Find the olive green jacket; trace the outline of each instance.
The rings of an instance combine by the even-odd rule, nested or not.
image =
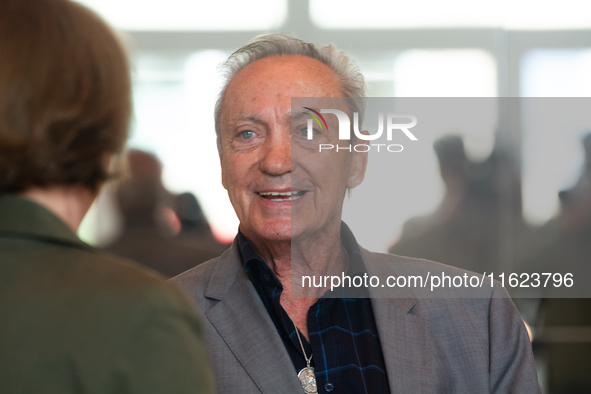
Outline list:
[[[180,290],[160,277],[123,260],[100,254],[78,238],[66,224],[40,205],[16,196],[0,195],[0,393],[213,393],[213,381],[205,350],[201,322],[195,313],[195,306]]]

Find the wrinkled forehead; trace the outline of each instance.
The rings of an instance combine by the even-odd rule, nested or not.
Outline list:
[[[333,109],[344,112],[350,117],[351,99],[339,97],[334,98],[300,97],[291,97],[289,101],[283,103],[277,102],[265,107],[251,113],[247,110],[233,114],[233,116],[227,119],[231,122],[248,122],[259,123],[263,122],[265,118],[273,117],[283,123],[296,122],[305,119],[309,119],[311,115],[310,112],[319,116],[325,122],[324,116],[330,117],[330,115],[323,115],[318,112],[329,113],[334,113]]]
[[[291,98],[296,97],[342,97],[340,82],[330,68],[318,60],[298,55],[282,55],[264,58],[256,61],[243,68],[231,80],[226,88],[222,105],[221,114],[222,120],[228,121],[233,119],[237,116],[284,116],[291,111]]]

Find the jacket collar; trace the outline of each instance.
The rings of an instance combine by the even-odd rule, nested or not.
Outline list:
[[[226,294],[241,273],[245,271],[241,261],[237,236],[231,246],[225,253],[221,255],[214,267],[210,279],[207,284],[204,295],[208,298],[216,300],[222,300],[224,295]]]
[[[0,235],[7,237],[35,239],[45,242],[64,244],[85,249],[93,249],[92,247],[81,241],[73,231],[61,220],[51,212],[42,206],[26,198],[16,195],[0,195]]]

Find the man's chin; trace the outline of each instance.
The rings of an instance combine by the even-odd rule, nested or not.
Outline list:
[[[290,241],[292,236],[291,221],[277,221],[270,223],[264,223],[254,228],[248,229],[241,229],[244,234],[249,238],[256,238],[268,241],[277,242]]]

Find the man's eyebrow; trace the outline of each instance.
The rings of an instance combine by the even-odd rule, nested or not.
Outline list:
[[[293,121],[296,121],[302,118],[308,116],[303,112],[293,112],[291,113],[286,115],[286,117]]]
[[[263,123],[262,119],[259,117],[255,115],[249,115],[239,114],[233,118],[232,117],[232,121],[246,121],[256,123]]]
[[[238,121],[244,121],[256,123],[265,123],[259,116],[253,115],[238,114],[238,115],[231,119],[235,122]],[[296,112],[294,113],[290,112],[283,115],[284,120],[288,122],[294,120],[298,120],[307,116],[304,112]]]

